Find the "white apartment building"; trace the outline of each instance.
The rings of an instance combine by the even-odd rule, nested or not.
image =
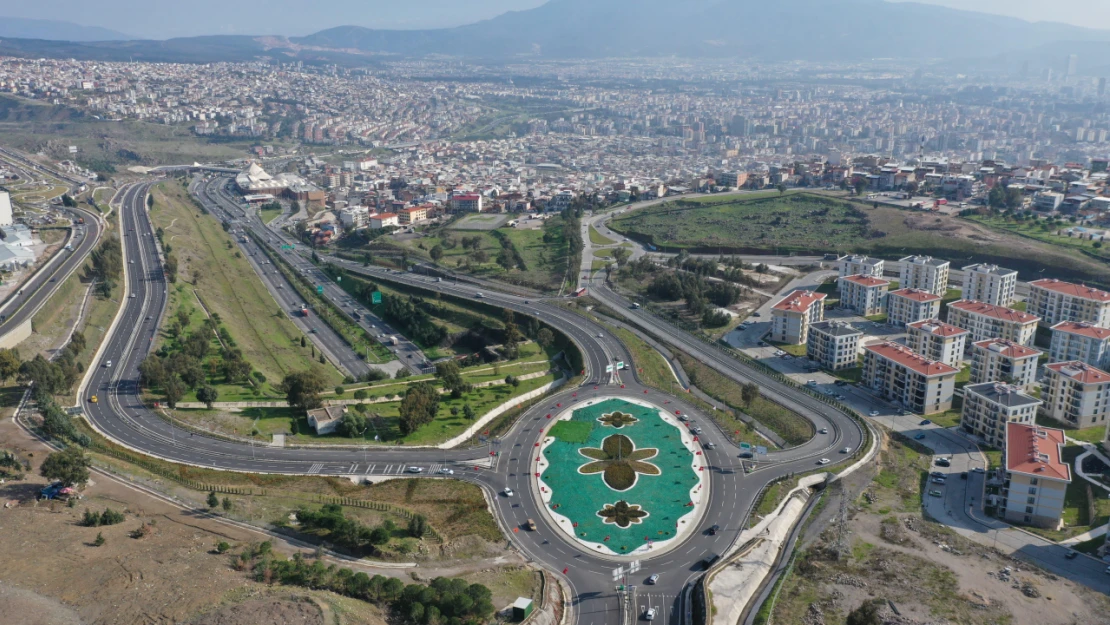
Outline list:
[[[1032,425],[1035,421],[1037,409],[1041,404],[1040,400],[1023,392],[1020,388],[998,382],[971,384],[964,387],[964,396],[960,422],[960,426],[964,431],[982,438],[989,445],[1000,449],[1005,445],[1006,425],[1012,422]]]
[[[951,367],[959,369],[966,346],[966,341],[969,334],[967,330],[942,322],[936,319],[930,319],[907,324],[907,346],[916,353],[930,360],[941,362]]]
[[[1042,413],[1055,420],[1073,427],[1082,428],[1105,424],[1107,415],[1110,411],[1110,374],[1080,361],[1046,364],[1042,395],[1044,402]]]
[[[947,292],[949,276],[950,263],[928,256],[908,256],[901,259],[900,287],[923,290],[938,295],[942,296]]]
[[[7,191],[0,191],[0,227],[11,226],[14,222],[13,210],[10,195]]]
[[[957,370],[949,365],[922,357],[906,347],[895,343],[886,342],[865,346],[864,351],[863,371],[860,384],[872,390],[881,397],[917,414],[932,414],[946,411],[951,407]]]
[[[802,344],[807,342],[809,328],[812,323],[821,322],[824,318],[824,306],[823,301],[828,296],[824,293],[801,290],[797,290],[789,294],[772,308],[772,323],[771,340],[782,343],[793,344]]]
[[[863,333],[846,322],[834,321],[824,321],[811,324],[809,330],[807,342],[807,357],[819,363],[822,368],[833,371],[854,367],[858,365],[859,344]]]
[[[1052,326],[1052,339],[1049,353],[1051,362],[1070,361],[1081,361],[1093,366],[1110,370],[1110,329],[1098,327],[1092,324],[1083,322],[1065,321]]]
[[[840,278],[856,275],[872,276],[878,278],[882,278],[884,270],[884,261],[881,259],[873,258],[863,255],[845,255],[837,259],[839,276]]]
[[[840,294],[840,307],[853,311],[862,316],[870,316],[880,314],[883,310],[884,300],[890,282],[884,279],[866,275],[852,275],[839,278],[838,287]]]
[[[1057,429],[1017,423],[1007,425],[1003,464],[1006,469],[999,511],[1008,522],[1027,524],[1055,530],[1060,528],[1068,485],[1071,481],[1070,465],[1062,459],[1062,449],[1065,443],[1064,431]]]
[[[362,206],[349,207],[340,211],[338,217],[340,224],[345,228],[361,228],[367,225],[369,214],[369,208]]]
[[[371,229],[380,229],[391,226],[399,226],[399,216],[394,213],[381,213],[377,214],[369,215],[369,225]]]
[[[903,288],[888,293],[886,299],[887,323],[896,327],[903,327],[911,323],[924,320],[939,318],[941,305],[942,297],[926,291],[915,289]]]
[[[972,362],[970,372],[970,384],[978,384],[992,382],[1002,382],[1025,390],[1030,388],[1035,384],[1039,357],[1044,352],[1003,339],[988,339],[972,343]]]
[[[948,308],[948,323],[966,329],[971,333],[970,340],[976,342],[992,338],[1003,338],[1022,345],[1032,345],[1034,339],[1039,318],[1032,314],[976,301],[960,300],[950,304]]]
[[[1040,317],[1043,325],[1050,326],[1066,321],[1074,321],[1087,322],[1100,327],[1110,328],[1110,293],[1097,289],[1053,279],[1041,279],[1030,283],[1030,292],[1027,302],[1027,311]]]
[[[1003,268],[996,265],[980,264],[974,264],[963,268],[964,276],[962,299],[985,302],[993,305],[1007,307],[1011,306],[1014,302],[1018,275],[1017,271]]]

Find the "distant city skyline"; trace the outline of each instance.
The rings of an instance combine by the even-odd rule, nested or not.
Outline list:
[[[385,29],[416,29],[452,27],[491,18],[510,10],[526,10],[544,4],[547,0],[411,0],[403,4],[379,0],[333,0],[324,11],[319,5],[301,0],[267,0],[263,2],[232,4],[216,0],[196,0],[190,3],[165,4],[152,11],[149,3],[136,0],[106,0],[93,4],[77,0],[57,0],[49,3],[25,3],[0,10],[2,16],[41,19],[55,19],[116,30],[139,38],[162,39],[187,36],[232,34],[301,36],[336,26],[351,25]],[[1043,3],[1036,0],[886,0],[893,2],[912,1],[1014,17],[1032,21],[1054,21],[1086,27],[1110,30],[1110,4],[1093,0],[1056,0],[1048,11]]]

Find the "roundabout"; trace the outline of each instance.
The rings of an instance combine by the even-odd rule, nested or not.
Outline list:
[[[575,543],[600,556],[657,556],[674,546],[697,525],[708,490],[707,462],[696,435],[680,420],[681,409],[674,414],[653,403],[637,398],[605,396],[576,403],[556,416],[537,448],[533,483],[554,526]]]

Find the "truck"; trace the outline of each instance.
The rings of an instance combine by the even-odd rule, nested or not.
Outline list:
[[[302,306],[300,312],[301,316],[304,317],[308,317],[309,315],[309,311],[307,307],[308,306]]]
[[[586,294],[587,290],[586,287],[580,287],[574,291],[573,296],[576,297],[580,297]]]
[[[391,345],[395,346],[399,344],[399,341],[397,336],[391,336],[387,337],[387,342]]]

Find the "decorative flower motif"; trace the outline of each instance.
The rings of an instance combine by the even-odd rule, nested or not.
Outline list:
[[[606,414],[599,418],[598,421],[606,425],[619,429],[623,428],[626,425],[630,425],[639,421],[640,420],[627,413],[623,413],[619,411],[615,411],[612,413]]]
[[[658,449],[653,448],[635,449],[634,443],[627,436],[616,434],[603,439],[602,448],[582,448],[578,450],[580,454],[595,461],[581,466],[578,470],[581,474],[603,473],[604,482],[613,490],[624,491],[636,484],[637,474],[661,475],[660,469],[651,463],[645,461],[658,455]]]
[[[596,513],[602,518],[604,524],[615,524],[621,528],[626,528],[631,525],[641,523],[642,519],[648,516],[647,512],[642,510],[640,505],[631,505],[622,499],[615,504],[605,504],[604,508]]]

